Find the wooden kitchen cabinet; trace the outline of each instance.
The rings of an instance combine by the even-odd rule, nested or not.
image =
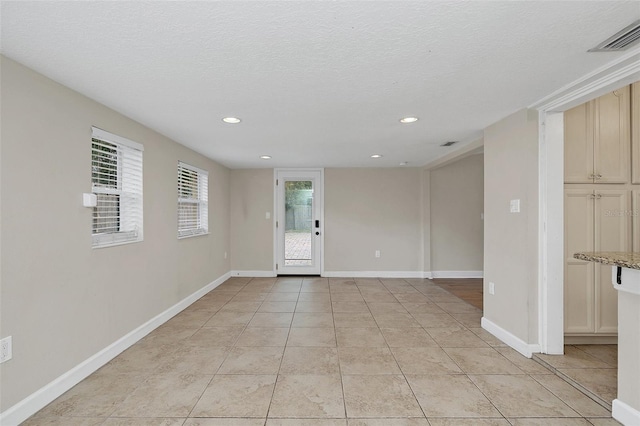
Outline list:
[[[631,93],[630,86],[625,86],[586,103],[573,108],[564,113],[565,152],[565,183],[628,183],[630,179],[631,142],[630,138],[631,130],[630,103]]]
[[[640,184],[640,82],[637,82],[631,85],[631,128],[632,150],[632,184]]]
[[[629,214],[631,202],[630,190],[622,189],[604,189],[580,188],[565,190],[565,255],[564,306],[565,334],[569,336],[604,335],[615,335],[617,331],[617,294],[611,283],[610,266],[581,261],[573,258],[574,253],[584,251],[630,251],[631,219]]]

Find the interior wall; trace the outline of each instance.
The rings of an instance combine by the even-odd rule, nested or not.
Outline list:
[[[274,203],[274,194],[273,183],[274,173],[273,169],[239,169],[230,171],[230,199],[231,247],[231,271],[273,271],[274,267],[273,249]],[[265,218],[268,211],[271,218]]]
[[[325,169],[325,271],[409,271],[418,274],[422,272],[422,225],[421,209],[422,197],[421,170],[416,168],[351,168],[349,169]],[[375,250],[380,250],[381,257],[375,258]]]
[[[523,109],[488,127],[484,133],[484,208],[485,212],[484,229],[484,317],[529,345],[537,343],[538,315],[537,285],[538,255],[538,111]],[[520,199],[520,213],[510,213],[510,200]],[[490,282],[495,283],[495,294],[490,296],[488,288]]]
[[[430,171],[430,187],[431,271],[483,271],[483,222],[482,218],[484,197],[484,159],[482,154],[476,154],[439,168]]]
[[[2,97],[1,160],[1,294],[0,335],[13,337],[13,358],[0,366],[1,412],[5,410],[181,300],[228,272],[230,264],[223,254],[229,250],[229,170],[124,116],[53,81],[5,57],[0,57]],[[82,207],[82,194],[91,191],[91,125],[144,144],[144,242],[99,249],[91,248],[92,209]],[[179,159],[209,172],[209,235],[177,240],[177,163]]]

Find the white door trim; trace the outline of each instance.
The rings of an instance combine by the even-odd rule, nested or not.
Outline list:
[[[564,344],[563,315],[563,268],[564,220],[563,207],[564,157],[563,116],[562,112],[617,88],[640,80],[640,48],[636,48],[615,60],[544,98],[528,107],[539,110],[539,224],[538,295],[539,299],[538,326],[540,350],[544,353],[554,354],[563,353]]]
[[[320,199],[320,211],[319,218],[321,225],[321,230],[319,246],[320,266],[320,275],[324,276],[324,257],[325,236],[326,226],[325,221],[324,172],[324,168],[274,168],[273,185],[273,200],[274,204],[273,213],[273,272],[275,277],[279,273],[276,269],[276,265],[278,261],[278,234],[276,226],[276,221],[279,215],[278,196],[278,188],[276,184],[279,172],[319,172],[320,176],[319,181],[319,187],[317,193],[313,194]]]

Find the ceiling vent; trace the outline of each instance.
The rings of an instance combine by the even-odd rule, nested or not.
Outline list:
[[[621,51],[626,49],[640,41],[640,20],[638,20],[633,23],[595,47],[587,51],[590,52],[604,52]]]
[[[453,145],[458,142],[456,141],[450,141],[446,142],[440,145],[440,146],[444,147],[448,147]]]

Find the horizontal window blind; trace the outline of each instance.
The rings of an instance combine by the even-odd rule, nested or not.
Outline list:
[[[94,128],[92,134],[92,191],[97,197],[97,206],[93,208],[92,237],[92,244],[94,248],[102,247],[143,240],[143,198],[142,175],[142,146],[119,136],[111,134],[100,129]]]
[[[208,233],[208,172],[182,162],[178,162],[178,238],[181,238],[204,234]]]

